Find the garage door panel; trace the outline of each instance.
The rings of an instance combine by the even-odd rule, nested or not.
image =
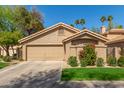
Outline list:
[[[64,50],[62,46],[27,46],[27,60],[34,60],[32,61],[41,60],[63,60],[64,54]]]

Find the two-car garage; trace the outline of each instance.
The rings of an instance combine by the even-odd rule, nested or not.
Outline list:
[[[26,53],[27,51],[26,56],[27,58],[26,59],[30,61],[34,61],[38,60],[36,61],[43,60],[63,60],[64,58],[64,50],[62,45],[30,45],[26,47]]]

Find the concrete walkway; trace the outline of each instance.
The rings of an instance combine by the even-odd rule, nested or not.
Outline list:
[[[25,62],[0,70],[0,87],[20,88],[109,88],[124,87],[124,81],[60,81],[61,73],[61,61],[37,61],[35,62]]]

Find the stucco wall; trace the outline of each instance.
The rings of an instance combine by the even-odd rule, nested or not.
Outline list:
[[[63,35],[59,35],[58,32],[58,30],[61,28],[56,28],[56,29],[46,32],[46,33],[39,36],[35,38],[24,43],[23,47],[22,48],[23,52],[22,50],[22,57],[25,61],[27,59],[26,56],[27,56],[26,52],[27,54],[26,50],[27,52],[27,46],[30,45],[42,45],[40,46],[44,45],[48,45],[51,46],[53,44],[62,44],[62,40],[76,33],[72,31],[71,31],[68,29],[64,29],[64,34]],[[63,51],[64,51],[64,50],[62,47]],[[54,54],[54,49],[53,52]]]
[[[104,46],[98,47],[96,46],[95,50],[97,54],[97,59],[99,57],[104,59],[104,62],[107,62],[106,56],[107,58],[106,52],[107,54],[106,47]]]
[[[71,56],[77,56],[77,59],[79,55],[79,51],[82,50],[83,50],[83,46],[85,45],[82,44],[74,45],[73,46],[71,42],[72,42],[71,40],[65,43],[66,49],[66,60]],[[103,41],[99,40],[98,39],[98,44],[95,45],[96,49],[95,47],[96,54],[97,52],[97,57],[102,57],[106,63],[106,47],[107,47]],[[95,40],[96,40],[96,39],[95,38]],[[91,44],[91,41],[90,42]],[[87,43],[88,43],[88,42],[87,41]],[[78,58],[78,60],[79,60],[79,59]]]
[[[108,33],[107,38],[111,40],[117,37],[122,36],[124,35],[118,34],[109,34]]]
[[[62,43],[62,40],[74,34],[75,33],[67,29],[64,29],[64,34],[63,35],[59,35],[58,32],[59,28],[53,30],[46,32],[46,33],[39,36],[25,43],[28,44],[42,44],[47,43],[45,44],[52,43]]]

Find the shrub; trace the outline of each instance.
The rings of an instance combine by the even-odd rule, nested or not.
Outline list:
[[[86,67],[87,65],[87,61],[84,59],[80,59],[81,68],[82,67]]]
[[[4,56],[3,59],[5,62],[11,62],[11,57],[9,56]]]
[[[111,66],[117,66],[117,62],[116,57],[110,56],[108,59],[108,64]]]
[[[118,66],[124,67],[124,56],[121,56],[118,60]]]
[[[95,65],[96,60],[96,56],[95,47],[94,45],[87,45],[83,47],[84,53],[84,58],[86,61],[88,66],[89,65]]]
[[[76,62],[78,62],[76,57],[72,56],[71,55],[68,59],[68,64],[73,67],[79,66],[78,65],[78,63]]]
[[[100,67],[104,66],[104,62],[103,58],[98,58],[97,60],[97,64],[95,64],[99,67]]]
[[[3,55],[0,55],[0,58],[3,58]]]

